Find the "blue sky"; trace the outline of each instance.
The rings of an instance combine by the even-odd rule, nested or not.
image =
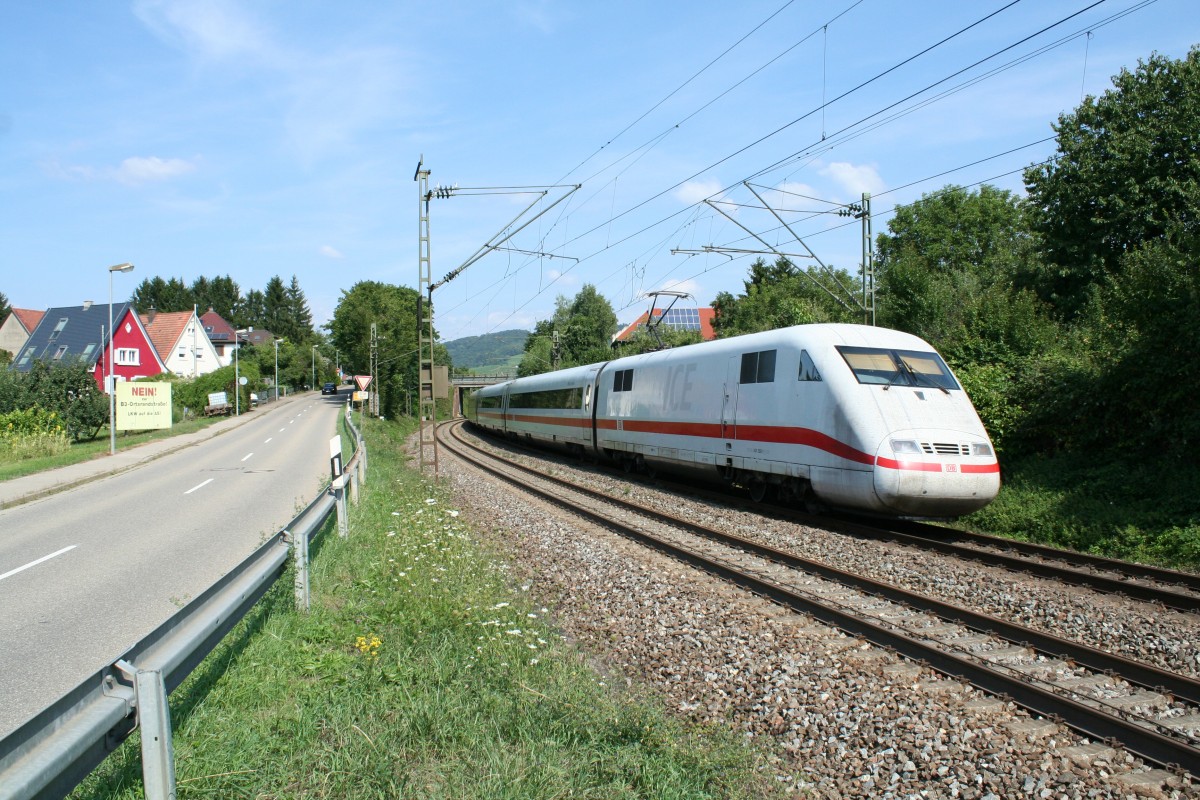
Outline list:
[[[759,248],[739,224],[789,253],[798,246],[741,183],[747,178],[826,264],[857,270],[862,229],[826,211],[872,192],[876,232],[884,229],[893,207],[948,184],[984,181],[1020,192],[1020,168],[1053,153],[1051,124],[1088,94],[1106,90],[1113,74],[1155,51],[1178,58],[1200,39],[1200,5],[1193,0],[995,0],[964,2],[876,0],[695,2],[330,2],[258,0],[91,2],[7,2],[0,12],[0,289],[16,307],[40,308],[108,300],[107,265],[133,261],[136,271],[114,277],[119,301],[146,278],[230,275],[244,290],[263,288],[271,275],[297,276],[319,324],[330,318],[342,292],[361,279],[417,286],[418,206],[414,169],[423,155],[434,185],[477,187],[583,184],[579,190],[435,293],[436,326],[445,339],[531,325],[553,313],[555,298],[594,283],[628,322],[647,306],[640,294],[659,287],[688,290],[705,305],[721,290],[738,292],[752,256],[671,254],[672,249]],[[430,203],[432,271],[436,280],[461,264],[534,199],[522,194],[462,193]],[[733,221],[702,203],[705,197],[723,203]],[[562,195],[555,188],[532,213]]]

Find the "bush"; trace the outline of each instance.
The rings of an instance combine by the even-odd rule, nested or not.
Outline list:
[[[38,360],[34,362],[29,372],[23,373],[7,370],[0,371],[0,414],[29,409],[39,409],[56,412],[68,436],[76,441],[93,438],[107,420],[108,402],[106,395],[100,391],[91,372],[81,362],[55,363]]]
[[[171,375],[160,375],[150,379],[157,381],[170,381],[172,385],[172,399],[176,419],[182,419],[184,408],[193,416],[200,414],[208,403],[208,394],[225,391],[230,405],[235,403],[235,390],[237,386],[234,366],[227,366],[193,379],[186,379]],[[243,411],[250,410],[249,394],[253,391],[262,391],[261,381],[257,364],[247,359],[240,361],[240,376],[247,378],[247,385],[240,387],[241,397],[240,405]]]
[[[0,415],[0,458],[10,461],[56,455],[66,451],[70,446],[65,426],[57,413],[38,408],[31,408]]]

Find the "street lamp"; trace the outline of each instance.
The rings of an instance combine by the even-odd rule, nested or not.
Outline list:
[[[109,341],[109,365],[107,377],[109,396],[110,455],[115,455],[116,450],[115,441],[115,394],[114,357],[115,337],[113,327],[113,272],[119,272],[126,273],[132,271],[135,266],[131,263],[123,263],[108,267],[110,283],[108,317]]]
[[[313,344],[312,347],[312,382],[311,387],[315,390],[316,386],[315,375],[315,356],[317,348],[317,345]]]
[[[235,416],[240,416],[240,391],[241,385],[240,376],[238,351],[240,344],[237,339],[237,335],[235,330],[234,352],[235,370],[235,382],[234,386],[235,400]]]
[[[279,401],[279,388],[278,365],[278,348],[281,341],[287,341],[276,337],[273,341],[275,349],[275,400]]]

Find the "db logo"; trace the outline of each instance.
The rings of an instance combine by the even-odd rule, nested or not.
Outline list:
[[[944,471],[947,472],[955,473],[959,471],[958,464],[943,464]]]

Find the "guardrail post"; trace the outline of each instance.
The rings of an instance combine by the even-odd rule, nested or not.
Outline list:
[[[174,800],[176,793],[173,746],[168,699],[162,672],[158,670],[145,670],[139,669],[125,660],[120,660],[114,666],[134,682],[138,725],[141,730],[141,751],[144,792],[147,800]]]
[[[295,571],[294,586],[297,612],[307,613],[310,608],[309,565],[309,546],[308,537],[302,532],[298,535],[285,531],[285,536],[288,536],[291,540],[295,562]]]
[[[335,494],[335,504],[337,513],[338,525],[338,532],[340,537],[344,538],[348,537],[349,530],[348,521],[348,514],[346,506],[345,489],[346,475],[341,475],[331,485]]]
[[[350,487],[350,500],[356,507],[359,503],[359,490],[358,471],[357,466],[352,470],[350,471],[348,476]]]

